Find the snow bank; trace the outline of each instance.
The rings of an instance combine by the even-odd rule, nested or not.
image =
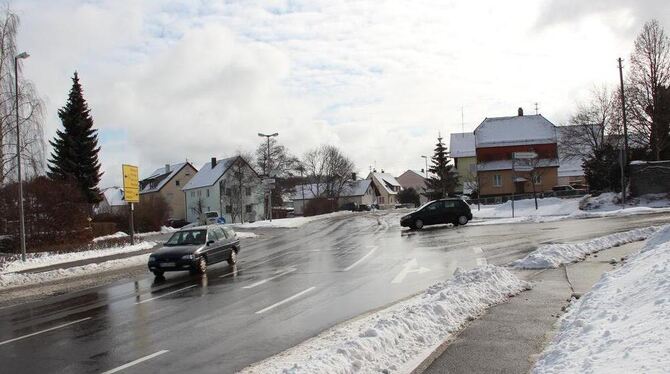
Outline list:
[[[273,219],[272,222],[267,220],[250,223],[236,224],[229,224],[233,227],[246,228],[297,228],[314,221],[329,218],[350,215],[355,213],[348,211],[339,211],[332,213],[314,216],[304,217],[297,217],[277,219]]]
[[[528,284],[504,268],[489,265],[466,272],[457,270],[452,279],[434,285],[421,294],[365,317],[344,323],[278,355],[244,369],[241,373],[343,373],[408,372],[447,338],[458,331],[470,320],[482,314],[489,306],[505,301],[508,297],[528,288]]]
[[[138,233],[134,235],[137,237],[144,237],[156,235],[171,233],[178,231],[179,229],[174,228],[165,226],[162,226],[160,230],[160,231],[147,232],[143,233]]]
[[[535,209],[535,203],[534,199],[529,199],[519,200],[514,202],[515,216],[520,217],[545,216],[563,216],[571,214],[579,210],[579,204],[581,199],[562,199],[553,197],[542,199],[538,198],[538,210]],[[476,206],[470,208],[475,218],[507,218],[511,217],[512,207],[512,201],[504,202],[506,203],[490,206],[482,206],[480,211],[477,211]]]
[[[621,194],[609,192],[610,193],[603,193],[596,197],[590,196],[585,196],[580,204],[580,209],[587,211],[612,211],[621,209]],[[666,208],[666,207],[670,207],[670,194],[647,194],[639,197],[627,198],[626,207]]]
[[[124,232],[120,231],[116,232],[116,233],[108,235],[97,237],[93,239],[93,242],[96,242],[104,240],[120,238],[128,237],[129,235]]]
[[[247,238],[255,238],[259,236],[252,232],[235,231],[236,234],[238,238],[242,239]]]
[[[578,243],[568,244],[550,244],[541,246],[537,249],[526,256],[525,258],[514,261],[511,265],[517,268],[530,269],[535,269],[556,268],[562,264],[583,260],[589,254],[628,243],[646,239],[660,229],[656,226],[651,226],[613,234]]]
[[[76,252],[58,254],[46,252],[38,254],[31,254],[24,263],[19,259],[4,264],[4,268],[0,269],[0,274],[16,272],[46,266],[55,265],[75,261],[101,257],[117,254],[134,252],[149,249],[157,244],[149,241],[147,242],[142,242],[132,245]]]
[[[54,270],[45,272],[35,273],[0,273],[0,288],[6,288],[29,285],[87,275],[112,270],[116,270],[134,266],[146,265],[148,260],[149,254],[145,254],[127,258],[107,261],[100,263]]]
[[[606,273],[592,289],[579,300],[574,303],[560,321],[559,330],[553,341],[544,351],[533,369],[534,373],[667,373],[670,366],[670,278],[670,226],[666,226],[648,240],[643,250],[633,256],[620,268]]]

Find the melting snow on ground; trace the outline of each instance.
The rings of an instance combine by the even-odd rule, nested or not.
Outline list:
[[[252,232],[239,231],[234,232],[236,233],[237,237],[241,239],[248,238],[255,238],[259,236]]]
[[[572,305],[560,321],[559,330],[553,341],[544,351],[533,369],[533,373],[667,373],[670,366],[670,276],[670,226],[666,226],[648,240],[644,248],[637,254],[630,257],[622,267],[605,274],[591,290]]]
[[[512,262],[513,267],[527,269],[535,269],[556,268],[562,264],[583,260],[589,254],[636,241],[645,240],[660,229],[656,226],[652,226],[609,235],[578,243],[554,244],[543,245],[523,258]]]
[[[280,354],[245,369],[241,373],[344,373],[407,372],[438,345],[457,332],[470,320],[482,314],[488,307],[506,300],[511,296],[528,288],[528,284],[504,268],[488,265],[465,272],[458,270],[450,280],[436,284],[421,294],[380,311],[335,327]]]
[[[36,268],[66,263],[76,261],[125,253],[135,252],[151,248],[157,244],[149,241],[150,242],[142,242],[131,245],[75,252],[58,254],[48,252],[33,254],[29,254],[25,263],[19,259],[6,263],[0,271],[0,275],[7,273],[16,272]]]
[[[135,256],[116,260],[112,260],[99,263],[54,270],[45,272],[33,273],[0,273],[0,288],[6,288],[36,284],[40,284],[45,282],[64,279],[103,272],[105,271],[116,270],[134,266],[146,265],[149,254]]]

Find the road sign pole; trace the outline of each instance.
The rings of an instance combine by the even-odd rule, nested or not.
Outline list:
[[[515,214],[515,210],[514,212],[515,207],[514,204],[515,204],[514,200],[516,185],[515,177],[516,179],[515,172],[515,161],[516,157],[513,157],[512,162],[513,160],[512,175],[512,181],[513,179],[512,188],[512,218],[514,218]]]
[[[134,243],[134,203],[131,202],[130,205],[129,224],[130,236],[130,240],[132,246]]]

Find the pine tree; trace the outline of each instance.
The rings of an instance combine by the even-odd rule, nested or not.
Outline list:
[[[58,129],[56,138],[50,142],[53,148],[53,152],[49,161],[49,169],[48,174],[50,178],[58,180],[68,180],[73,181],[77,184],[89,203],[95,203],[100,201],[98,184],[102,175],[98,158],[98,153],[100,149],[98,145],[97,130],[93,128],[93,120],[90,114],[90,110],[82,94],[82,88],[79,82],[78,74],[74,72],[73,83],[67,103],[58,113],[63,125],[63,130]]]
[[[453,167],[447,157],[447,149],[442,141],[442,137],[438,134],[438,139],[432,160],[432,165],[429,169],[429,171],[432,175],[426,182],[428,193],[432,199],[438,199],[446,197],[450,194],[453,194],[458,182],[456,173],[452,169]]]

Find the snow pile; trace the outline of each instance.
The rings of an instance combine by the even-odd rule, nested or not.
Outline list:
[[[229,226],[244,228],[298,228],[308,223],[318,220],[355,214],[355,213],[348,211],[340,211],[321,215],[305,217],[297,217],[277,219],[273,219],[271,222],[267,220],[250,223],[236,224],[234,223]]]
[[[514,202],[515,216],[520,217],[547,216],[564,216],[569,215],[579,210],[580,199],[562,199],[553,197],[551,198],[538,199],[538,210],[535,209],[535,203],[534,199],[530,199],[518,200]],[[476,206],[470,206],[475,218],[507,218],[511,217],[512,207],[512,201],[504,202],[506,203],[490,206],[481,206],[481,210],[478,212]]]
[[[162,226],[160,230],[161,231],[157,231],[149,232],[135,234],[136,237],[144,237],[156,235],[172,233],[177,231],[180,230],[175,228],[164,226]]]
[[[237,237],[241,239],[250,238],[255,238],[259,236],[252,232],[246,232],[236,231],[235,234],[236,232]]]
[[[646,239],[660,229],[656,226],[651,226],[613,234],[578,243],[568,244],[550,244],[541,246],[537,249],[526,256],[525,258],[514,261],[511,265],[517,268],[530,269],[535,269],[556,268],[562,264],[583,260],[589,254],[628,243]]]
[[[508,297],[528,288],[528,284],[504,268],[489,265],[466,272],[458,270],[452,279],[434,285],[421,294],[369,315],[337,326],[280,354],[246,368],[241,373],[340,373],[409,372],[438,345],[443,343],[448,337],[457,332],[470,320],[480,315],[490,306],[505,301]]]
[[[150,242],[142,242],[131,245],[84,251],[58,254],[46,252],[29,256],[24,263],[19,259],[6,263],[0,271],[0,275],[7,273],[16,272],[30,269],[88,259],[124,253],[134,252],[149,249],[157,244],[149,241]]]
[[[121,238],[128,237],[129,235],[122,231],[121,231],[116,232],[116,233],[108,235],[97,237],[93,239],[93,242],[103,241],[104,240]]]
[[[35,273],[0,273],[0,288],[4,289],[12,287],[23,286],[70,278],[113,270],[117,270],[134,266],[147,265],[149,254],[144,254],[127,258],[107,261],[100,263],[54,270],[45,272]]]
[[[596,197],[590,196],[585,196],[580,204],[580,209],[586,211],[608,211],[621,210],[621,194],[609,192],[610,193],[603,193]],[[665,208],[670,207],[670,194],[648,194],[638,197],[628,198],[626,205],[627,208],[634,207],[659,208]]]
[[[670,281],[670,227],[667,226],[649,239],[644,249],[632,257],[620,268],[606,273],[592,289],[579,300],[575,302],[561,320],[559,330],[553,341],[544,351],[533,369],[535,373],[666,373],[670,367]]]

